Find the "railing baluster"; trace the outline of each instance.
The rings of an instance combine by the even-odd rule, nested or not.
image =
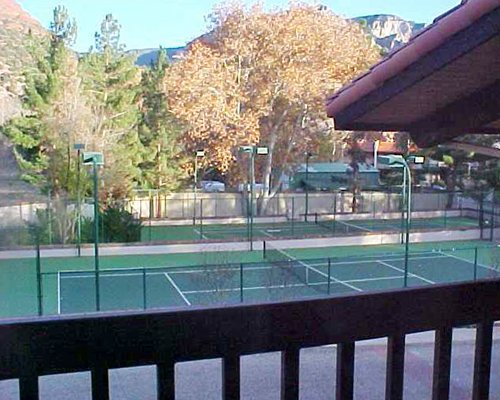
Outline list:
[[[449,400],[450,380],[451,354],[452,350],[452,333],[453,331],[451,327],[445,327],[436,331],[435,338],[434,360],[433,375],[433,387],[432,400]]]
[[[223,393],[222,400],[240,400],[240,359],[237,355],[223,358],[222,363],[222,387]]]
[[[175,399],[175,365],[174,361],[162,363],[157,365],[157,396],[158,400],[171,400]]]
[[[92,398],[94,400],[109,400],[109,377],[107,368],[98,367],[91,370],[91,376]]]
[[[39,394],[38,377],[35,375],[30,375],[19,378],[19,384],[20,400],[39,400]]]
[[[350,342],[348,343],[341,343],[337,345],[336,381],[336,400],[346,400],[353,399],[354,383],[354,373],[355,351],[355,342]]]
[[[298,400],[299,396],[299,368],[300,348],[289,348],[282,352],[282,367],[281,390],[281,400]]]
[[[400,335],[396,336],[388,337],[387,354],[386,381],[386,400],[402,399],[403,395],[404,375],[405,344],[405,335]]]
[[[494,322],[489,321],[477,324],[476,339],[475,357],[474,364],[473,393],[473,400],[487,400],[489,396],[490,376],[492,345],[493,323]]]

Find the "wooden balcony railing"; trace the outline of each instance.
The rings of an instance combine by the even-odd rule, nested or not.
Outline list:
[[[353,399],[355,342],[364,339],[388,337],[386,388],[386,399],[402,399],[403,388],[405,334],[432,330],[436,331],[432,398],[443,400],[449,397],[452,327],[477,324],[477,330],[473,387],[473,400],[488,400],[492,343],[493,322],[500,319],[500,280],[487,281],[401,290],[386,292],[280,303],[160,311],[49,317],[0,321],[0,379],[18,379],[21,399],[38,399],[38,377],[45,375],[90,370],[93,399],[109,399],[108,369],[146,365],[157,365],[158,399],[175,399],[174,366],[176,362],[216,358],[223,358],[223,399],[240,399],[240,356],[275,351],[282,351],[282,399],[298,399],[299,383],[299,356],[301,348],[338,343],[336,399]]]

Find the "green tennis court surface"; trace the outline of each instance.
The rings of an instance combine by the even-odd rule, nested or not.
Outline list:
[[[100,278],[101,310],[152,308],[193,304],[233,303],[241,300],[249,302],[298,298],[328,294],[338,294],[356,290],[349,285],[361,290],[382,289],[402,286],[402,274],[399,270],[404,263],[403,256],[404,246],[397,244],[390,245],[287,249],[286,253],[292,258],[302,260],[292,262],[280,268],[280,260],[264,259],[261,251],[227,252],[218,251],[218,244],[214,244],[211,253],[148,254],[100,257],[101,274]],[[496,248],[483,241],[455,241],[449,242],[411,244],[409,285],[416,285],[474,279],[475,250],[477,246],[477,278],[496,275],[500,257]],[[95,310],[94,257],[41,257],[41,281],[43,314],[53,314]],[[0,259],[0,318],[37,315],[37,287],[36,260],[32,258]],[[330,261],[330,279],[328,279],[328,257]],[[440,248],[443,254],[431,250]]]
[[[299,260],[286,251],[276,250],[281,258],[254,263],[231,263],[182,268],[132,269],[102,271],[99,276],[100,288],[100,309],[107,310],[143,309],[195,305],[248,303],[275,300],[304,298],[321,295],[330,295],[400,288],[404,286],[405,264],[404,254],[380,254],[363,256]],[[456,249],[414,252],[409,256],[407,285],[411,287],[497,277],[497,267],[493,251],[485,248],[477,251],[477,256],[481,255],[481,261],[475,261],[475,249]],[[96,274],[89,271],[58,272],[58,313],[77,313],[94,311],[96,307],[95,284]]]
[[[402,223],[400,219],[375,219],[337,220],[325,218],[316,219],[312,215],[309,222],[299,221],[294,221],[263,223],[254,223],[252,235],[255,239],[265,240],[275,238],[342,235],[350,234],[391,231],[401,231]],[[141,241],[185,241],[208,240],[245,240],[249,235],[249,226],[245,224],[204,224],[199,222],[195,225],[167,226],[144,226],[141,233]],[[411,220],[411,229],[445,229],[478,228],[479,224],[477,219],[462,217],[439,217],[435,218],[417,218]]]

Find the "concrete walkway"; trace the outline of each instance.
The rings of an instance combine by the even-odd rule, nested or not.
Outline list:
[[[324,400],[334,398],[335,384],[335,346],[306,349],[301,351],[300,398],[306,400]],[[422,400],[431,398],[434,333],[429,332],[407,336],[405,372],[405,400]],[[384,398],[386,352],[386,339],[358,342],[356,350],[356,375],[355,398],[359,400],[375,400]],[[242,399],[279,400],[280,380],[280,357],[279,352],[242,357]],[[186,400],[201,399],[205,400],[220,399],[221,387],[221,368],[220,359],[178,364],[176,368],[177,399]],[[452,356],[451,399],[458,400],[471,399],[475,329],[455,329]],[[110,371],[111,399],[128,400],[156,399],[156,386],[155,367],[143,367]],[[49,400],[70,400],[90,399],[90,375],[85,373],[45,377],[41,379],[41,398]],[[500,400],[500,326],[495,331],[490,399]],[[0,400],[18,400],[17,381],[0,382]]]

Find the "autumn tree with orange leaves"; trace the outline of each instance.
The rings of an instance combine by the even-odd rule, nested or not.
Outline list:
[[[187,151],[192,153],[198,148],[206,149],[205,167],[215,168],[234,182],[240,179],[242,170],[238,150],[239,146],[260,144],[270,147],[268,156],[258,157],[257,177],[264,185],[264,194],[260,200],[260,211],[264,213],[268,201],[280,189],[280,177],[293,165],[302,161],[304,152],[314,152],[324,133],[321,128],[325,119],[324,104],[326,97],[376,61],[380,55],[378,48],[368,39],[361,26],[338,16],[323,7],[300,4],[293,4],[287,8],[267,12],[259,5],[248,8],[240,5],[223,6],[213,11],[211,32],[191,46],[184,58],[170,68],[165,79],[165,89],[171,110],[185,125],[184,144]]]

